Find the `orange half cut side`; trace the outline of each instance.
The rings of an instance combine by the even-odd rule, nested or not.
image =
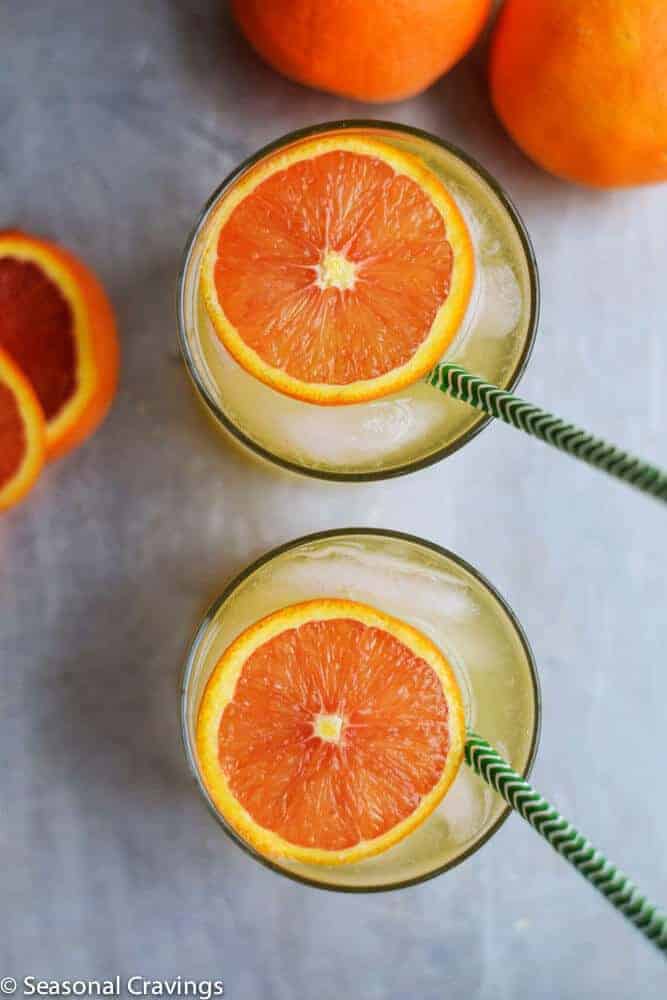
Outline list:
[[[44,416],[36,396],[29,382],[7,353],[0,349],[0,511],[6,510],[19,502],[33,486],[41,471],[45,460],[46,437]]]
[[[343,599],[323,598],[281,609],[248,628],[228,647],[210,676],[199,710],[196,731],[197,754],[204,783],[217,809],[240,836],[263,855],[323,865],[341,865],[377,855],[403,839],[435,809],[455,777],[462,760],[465,736],[463,703],[453,671],[442,653],[429,639],[408,624],[367,605]]]
[[[243,175],[221,202],[214,215],[201,273],[202,294],[212,323],[223,345],[244,369],[279,392],[319,405],[357,403],[390,394],[421,378],[440,360],[462,324],[474,281],[474,253],[468,230],[459,208],[440,180],[415,157],[377,139],[338,135],[306,141],[271,156]]]
[[[47,458],[55,458],[76,446],[95,430],[109,408],[117,383],[119,350],[113,311],[106,294],[94,274],[74,255],[52,242],[16,231],[1,231],[0,236],[0,347],[10,355],[32,384],[46,419]]]

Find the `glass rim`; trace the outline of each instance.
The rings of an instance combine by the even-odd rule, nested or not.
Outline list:
[[[292,143],[323,132],[357,128],[398,131],[434,143],[461,160],[487,183],[509,215],[522,246],[527,266],[531,301],[527,329],[522,349],[506,386],[507,390],[514,391],[526,369],[536,340],[540,311],[540,283],[536,257],[528,231],[514,203],[496,178],[472,157],[452,143],[414,126],[377,119],[349,118],[305,127],[288,133],[270,142],[244,160],[227,175],[205,202],[186,242],[177,283],[177,324],[180,350],[190,377],[199,395],[217,422],[243,446],[259,457],[292,473],[322,480],[344,482],[360,482],[377,481],[399,477],[433,465],[464,447],[486,428],[493,418],[482,413],[470,428],[450,443],[425,456],[385,470],[350,472],[314,468],[282,457],[255,441],[231,420],[210,393],[201,376],[190,349],[186,332],[185,311],[185,281],[195,243],[214,206],[227,188],[243,173],[265,157]]]
[[[257,851],[230,826],[214,805],[202,780],[197,762],[195,750],[190,739],[187,715],[187,695],[193,668],[200,644],[216,614],[238,587],[256,571],[276,558],[303,545],[327,539],[360,536],[388,538],[408,542],[427,549],[451,561],[474,577],[496,600],[508,617],[522,648],[528,664],[534,703],[534,718],[530,745],[525,766],[519,773],[525,780],[530,776],[540,740],[542,716],[542,702],[540,684],[536,661],[526,634],[512,607],[493,585],[481,572],[460,556],[445,547],[412,534],[393,530],[364,527],[347,527],[306,534],[269,550],[234,576],[207,609],[191,640],[181,674],[179,705],[181,738],[188,767],[209,811],[227,836],[248,855],[270,870],[291,880],[317,889],[347,893],[376,893],[403,889],[431,880],[456,867],[473,855],[496,834],[513,810],[508,805],[504,806],[498,817],[478,840],[459,855],[428,872],[405,880],[370,886],[341,885],[312,879],[282,866]]]

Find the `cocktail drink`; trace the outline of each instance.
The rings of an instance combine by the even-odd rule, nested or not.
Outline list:
[[[513,388],[525,366],[535,334],[538,308],[537,274],[529,240],[516,211],[495,182],[476,164],[438,139],[405,126],[354,122],[309,129],[283,138],[247,161],[213,194],[188,244],[179,287],[179,325],[182,349],[195,386],[216,420],[255,453],[286,467],[326,478],[381,478],[430,463],[461,446],[484,425],[486,418],[425,384],[422,377],[443,355],[502,387]]]
[[[307,537],[270,553],[231,583],[207,615],[194,640],[185,670],[182,698],[183,735],[188,759],[204,796],[224,829],[258,859],[287,875],[323,887],[361,891],[391,888],[422,880],[453,866],[474,851],[495,831],[507,812],[503,802],[471,771],[459,765],[466,726],[484,733],[524,775],[532,764],[539,726],[539,702],[535,669],[529,647],[512,612],[483,577],[454,555],[413,537],[354,528]]]

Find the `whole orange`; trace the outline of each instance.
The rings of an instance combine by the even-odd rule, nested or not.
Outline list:
[[[667,180],[667,0],[507,0],[498,20],[491,46],[490,77],[492,100],[505,127],[525,153],[549,171],[564,178],[593,186],[614,187]]]
[[[488,16],[492,0],[232,0],[235,17],[251,45],[275,69],[294,80],[309,86],[365,101],[378,102],[400,100],[422,91],[460,59],[474,43]]]

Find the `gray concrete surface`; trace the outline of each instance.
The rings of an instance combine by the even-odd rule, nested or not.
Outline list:
[[[353,523],[420,531],[479,565],[516,608],[537,654],[543,686],[545,722],[534,781],[653,896],[667,904],[667,792],[664,771],[667,521],[658,504],[498,425],[445,463],[399,481],[354,487],[319,485],[246,464],[214,435],[195,402],[177,353],[173,295],[181,250],[198,208],[222,175],[258,146],[294,127],[374,110],[299,88],[273,74],[250,53],[218,1],[9,1],[0,8],[0,220],[60,239],[88,259],[104,279],[118,312],[124,352],[120,392],[108,422],[89,444],[48,471],[30,500],[0,523],[1,795],[0,976],[95,977],[118,975],[222,977],[230,1000],[279,1000],[466,996],[473,1000],[662,997],[667,985],[662,959],[515,817],[482,852],[455,871],[424,886],[386,895],[346,897],[301,888],[255,865],[222,836],[197,797],[182,760],[175,709],[177,674],[192,627],[229,574],[269,547],[307,531]],[[522,393],[636,450],[667,464],[665,233],[667,229],[667,187],[604,194],[575,189],[538,172],[508,141],[492,114],[486,91],[483,47],[419,99],[380,110],[383,117],[420,125],[461,145],[492,169],[516,200],[534,238],[543,284],[543,321]]]

